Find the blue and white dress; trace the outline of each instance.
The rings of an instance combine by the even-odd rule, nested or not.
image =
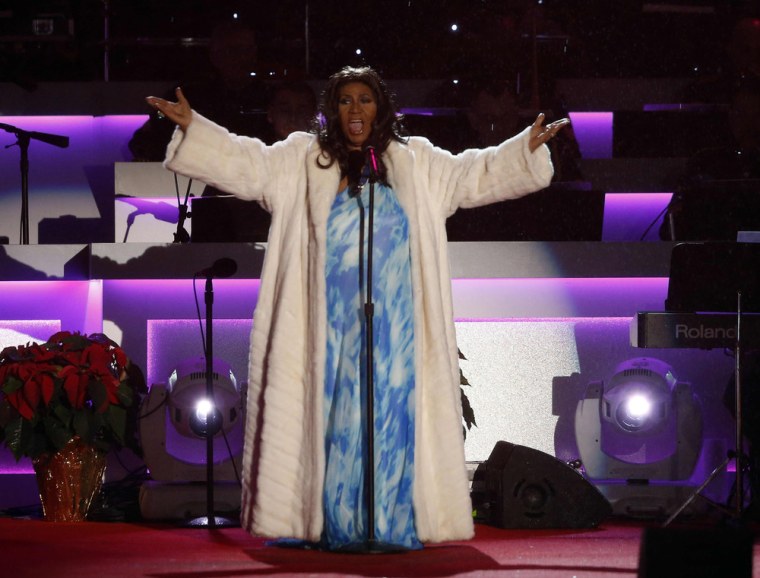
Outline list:
[[[365,185],[358,196],[350,196],[348,187],[339,193],[332,207],[328,223],[326,271],[328,325],[325,390],[326,465],[324,495],[325,524],[322,541],[324,546],[332,549],[366,542],[368,524],[365,497],[365,477],[367,458],[365,421],[366,407],[366,322],[364,308],[369,185]],[[392,190],[379,182],[375,187],[372,290],[374,359],[375,538],[381,542],[415,549],[423,547],[416,535],[412,503],[414,452],[414,334],[408,221]]]

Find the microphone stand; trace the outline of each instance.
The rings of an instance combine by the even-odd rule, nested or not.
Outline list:
[[[407,551],[403,546],[385,543],[378,540],[375,534],[375,487],[374,424],[374,362],[373,329],[374,307],[372,295],[374,219],[374,208],[375,186],[378,174],[378,167],[374,147],[367,147],[367,165],[369,169],[368,181],[369,185],[368,224],[367,242],[365,302],[364,307],[366,343],[366,390],[367,400],[366,404],[367,452],[367,467],[365,483],[365,496],[367,515],[367,543],[347,546],[341,550],[363,553],[386,553]]]
[[[21,182],[21,230],[20,234],[21,240],[21,244],[29,244],[29,227],[28,186],[29,162],[28,151],[31,139],[36,139],[61,148],[66,148],[69,144],[69,138],[64,136],[25,130],[6,124],[0,123],[0,128],[17,136],[17,142],[10,146],[18,145],[21,151],[20,160]]]
[[[364,305],[366,338],[366,344],[367,400],[366,404],[367,436],[367,476],[366,480],[367,494],[367,506],[368,529],[367,547],[373,552],[377,546],[375,534],[375,512],[374,477],[375,473],[374,442],[374,346],[373,331],[374,305],[372,295],[373,271],[374,208],[374,199],[376,176],[376,172],[370,164],[369,186],[368,227],[366,267],[366,300]]]
[[[178,219],[176,232],[174,234],[174,243],[186,243],[190,241],[190,236],[184,226],[185,220],[191,216],[188,210],[188,204],[192,183],[192,179],[189,179],[183,203],[180,199],[179,188],[177,173],[174,173],[175,189],[177,197],[178,207]]]
[[[214,455],[213,438],[222,428],[222,418],[215,401],[213,379],[213,300],[213,268],[206,271],[205,298],[206,317],[205,322],[205,364],[206,398],[212,405],[212,409],[207,415],[203,433],[206,443],[206,516],[192,519],[187,523],[188,527],[213,529],[223,527],[236,527],[240,524],[233,520],[215,515],[214,508]]]

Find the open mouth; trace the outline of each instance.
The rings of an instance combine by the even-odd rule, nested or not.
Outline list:
[[[352,135],[360,135],[363,133],[363,129],[364,123],[360,120],[351,120],[348,125],[349,129],[349,133]]]

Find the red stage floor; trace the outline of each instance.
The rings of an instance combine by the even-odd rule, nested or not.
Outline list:
[[[475,540],[428,546],[421,551],[402,554],[340,554],[290,549],[267,545],[265,540],[251,537],[240,529],[188,529],[156,524],[91,522],[77,523],[53,523],[36,520],[0,518],[1,575],[16,578],[48,576],[52,578],[119,578],[146,577],[169,578],[234,578],[246,576],[355,576],[374,577],[489,576],[531,578],[617,578],[638,576],[640,549],[645,530],[644,525],[622,521],[608,522],[593,530],[505,530],[482,525],[476,526]],[[694,576],[693,567],[700,557],[714,561],[723,556],[718,544],[705,546],[696,543],[688,555],[674,551],[667,563],[683,569],[682,575],[671,570],[657,574],[650,570],[647,576]],[[728,578],[733,575],[726,565],[714,578]],[[690,532],[711,533],[711,528],[682,528]],[[760,571],[738,575],[760,577]],[[760,551],[755,546],[754,559],[758,562]]]

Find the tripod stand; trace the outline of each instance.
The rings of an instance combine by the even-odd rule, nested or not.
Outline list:
[[[748,301],[752,310],[757,310],[760,295],[757,271],[760,264],[760,245],[736,243],[681,243],[674,248],[671,259],[671,273],[666,309],[728,312],[735,313],[734,369],[735,421],[734,439],[735,449],[728,452],[726,457],[664,523],[663,527],[670,525],[701,493],[718,475],[727,469],[731,461],[735,461],[735,491],[733,508],[728,508],[709,500],[711,504],[724,510],[735,519],[741,519],[745,508],[744,474],[747,461],[744,452],[742,386],[742,359],[744,343],[743,328],[743,318]],[[695,294],[693,287],[702,287],[700,276],[709,290]],[[726,279],[726,283],[717,286],[715,279]],[[732,296],[735,304],[731,304]]]

